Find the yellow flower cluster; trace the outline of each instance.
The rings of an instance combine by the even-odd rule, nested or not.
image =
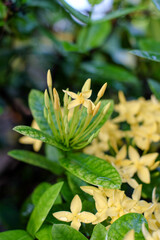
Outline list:
[[[110,222],[111,224],[120,217],[128,213],[137,213],[144,214],[144,216],[148,222],[148,224],[150,231],[157,231],[160,227],[160,204],[156,198],[156,193],[154,188],[153,192],[152,201],[153,202],[149,203],[144,200],[141,200],[142,185],[138,185],[134,190],[131,198],[127,197],[124,191],[119,190],[115,189],[107,189],[100,187],[86,186],[82,186],[81,189],[85,192],[89,194],[93,197],[95,201],[95,205],[97,212],[94,216],[92,213],[86,212],[81,212],[82,204],[80,199],[77,194],[71,202],[71,212],[63,211],[57,212],[52,215],[61,221],[72,222],[71,226],[79,231],[80,225],[81,227],[81,222],[86,223],[98,224],[110,218]]]
[[[128,183],[131,187],[135,188],[138,184],[134,178],[133,178],[136,173],[140,180],[145,183],[150,184],[150,171],[155,170],[159,165],[159,161],[154,162],[158,156],[157,152],[147,154],[148,151],[152,152],[158,148],[158,144],[160,139],[160,102],[156,100],[154,96],[149,100],[145,100],[144,98],[140,98],[137,100],[126,101],[124,94],[120,90],[119,95],[119,99],[120,103],[115,106],[115,110],[119,115],[113,119],[106,122],[102,128],[98,136],[92,143],[92,144],[85,148],[84,153],[91,154],[104,159],[108,161],[117,169],[120,174],[122,178],[122,183]],[[125,123],[129,129],[123,130],[122,124]],[[151,145],[153,142],[158,143],[154,146],[151,150]],[[141,152],[144,151],[141,157],[139,152]],[[106,154],[108,151],[113,155]],[[135,148],[138,146],[139,150]]]

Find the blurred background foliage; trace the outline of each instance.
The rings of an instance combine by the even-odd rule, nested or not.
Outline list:
[[[28,95],[31,89],[35,88],[43,91],[46,86],[46,72],[50,68],[53,76],[54,86],[60,91],[68,87],[74,91],[78,91],[87,78],[92,78],[92,88],[95,94],[104,82],[108,81],[108,90],[105,97],[112,98],[117,102],[117,94],[118,90],[123,90],[128,99],[136,98],[142,96],[149,98],[151,93],[148,83],[148,79],[154,79],[156,83],[160,82],[160,73],[159,69],[160,53],[160,11],[160,4],[158,0],[126,0],[122,1],[118,0],[110,1],[107,7],[102,5],[106,0],[88,0],[86,7],[79,12],[64,0],[4,0],[0,2],[0,172],[1,176],[0,181],[1,192],[0,205],[0,217],[1,225],[0,230],[13,229],[23,225],[23,219],[19,216],[19,211],[25,198],[31,193],[35,186],[42,181],[47,181],[54,182],[54,176],[47,173],[43,170],[20,163],[13,160],[7,156],[8,150],[16,148],[31,149],[29,146],[23,146],[18,143],[18,135],[12,132],[12,127],[18,124],[23,124],[30,125],[32,118],[28,105]],[[151,61],[137,57],[139,56],[153,60]],[[27,209],[21,215],[25,216]]]

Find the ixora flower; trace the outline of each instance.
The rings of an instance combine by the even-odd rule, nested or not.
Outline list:
[[[142,225],[142,232],[145,238],[145,240],[160,240],[160,230],[154,231],[153,230],[152,234],[148,232],[148,230],[146,228],[144,222]]]
[[[129,146],[129,156],[130,160],[125,160],[123,161],[123,165],[125,165],[128,172],[137,173],[138,176],[142,182],[146,183],[150,183],[150,173],[149,169],[153,169],[153,165],[154,167],[159,165],[159,161],[155,166],[155,161],[158,156],[158,153],[151,153],[144,155],[141,158],[137,150],[131,146]]]
[[[83,223],[90,223],[96,220],[96,216],[93,214],[85,211],[81,212],[82,208],[82,204],[81,200],[77,194],[73,199],[70,206],[71,212],[66,211],[62,211],[54,213],[53,214],[54,217],[61,221],[70,222],[71,222],[71,226],[77,230],[78,231],[81,225],[81,221]]]
[[[21,144],[32,144],[33,146],[34,151],[37,152],[39,151],[42,145],[42,141],[35,139],[32,138],[27,136],[24,136],[20,138],[19,141]],[[35,120],[33,120],[31,124],[31,127],[35,129],[39,130],[38,124],[37,124]]]
[[[63,90],[64,94],[63,105],[61,106],[59,95],[56,89],[52,87],[52,79],[50,70],[48,70],[47,76],[47,80],[48,90],[46,89],[44,93],[44,100],[41,92],[35,91],[31,92],[29,99],[30,107],[35,119],[39,126],[41,131],[36,131],[29,127],[23,126],[18,126],[14,128],[14,130],[27,136],[36,139],[41,140],[47,143],[49,142],[54,146],[66,151],[69,151],[73,149],[81,149],[85,147],[92,142],[93,139],[96,138],[102,126],[106,122],[113,110],[113,102],[110,100],[100,100],[105,92],[107,86],[107,82],[101,87],[94,102],[92,102],[90,98],[93,91],[90,89],[91,83],[91,79],[87,79],[79,93],[75,93],[68,90],[70,89]],[[44,110],[41,112],[42,108]],[[36,96],[35,98],[34,93]]]
[[[99,132],[99,128],[98,125],[102,120],[104,118],[110,107],[111,103],[109,102],[101,107],[101,103],[100,99],[103,95],[106,89],[107,85],[106,83],[102,86],[97,95],[97,98],[94,103],[89,99],[91,97],[92,91],[90,88],[91,84],[91,79],[87,79],[82,88],[81,92],[77,94],[71,91],[67,90],[63,90],[64,94],[63,104],[64,102],[63,113],[60,105],[60,101],[58,93],[54,87],[52,91],[52,80],[50,71],[48,71],[47,77],[47,81],[49,92],[45,89],[44,98],[45,106],[44,111],[44,115],[52,131],[53,135],[59,143],[63,144],[66,147],[70,149],[80,149],[86,146],[96,137]],[[55,117],[53,120],[53,114],[54,113]]]

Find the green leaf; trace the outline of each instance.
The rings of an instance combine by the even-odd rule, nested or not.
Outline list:
[[[89,26],[83,27],[80,32],[77,40],[77,44],[79,47],[79,49],[81,49],[85,51],[101,46],[104,42],[109,34],[111,30],[111,26],[110,22],[103,22],[105,23],[96,24]]]
[[[12,129],[17,132],[22,134],[23,135],[30,137],[34,139],[36,139],[51,145],[54,146],[55,146],[65,151],[68,151],[68,148],[67,148],[61,144],[57,142],[55,138],[41,131],[28,126],[17,126]]]
[[[60,161],[61,165],[74,175],[87,182],[94,185],[101,186],[107,188],[116,188],[114,189],[120,188],[121,184],[121,179],[119,174],[115,168],[110,164],[106,161],[101,159],[94,156],[88,155],[81,153],[68,153],[65,157],[60,159]]]
[[[59,1],[62,5],[62,7],[63,5],[65,9],[71,14],[79,20],[82,21],[82,22],[87,24],[89,20],[89,18],[78,11],[72,7],[64,0],[59,0]]]
[[[152,39],[141,39],[139,42],[140,50],[147,51],[155,52],[159,52],[160,54],[160,42]]]
[[[106,240],[107,232],[106,228],[101,224],[97,224],[94,228],[92,235],[90,239],[91,240],[100,240],[98,239],[102,240]]]
[[[36,238],[39,240],[52,240],[52,225],[44,224],[44,226],[42,226],[40,230],[36,233]]]
[[[104,22],[120,17],[122,17],[134,12],[146,9],[149,6],[145,5],[141,5],[137,7],[133,7],[122,9],[117,10],[107,14],[106,16],[100,19],[93,21],[92,20],[92,24],[100,23]]]
[[[70,239],[75,240],[87,240],[87,239],[84,235],[73,228],[67,225],[63,224],[54,224],[52,230],[52,240],[72,240]]]
[[[36,232],[39,230],[46,218],[57,197],[62,187],[63,183],[61,182],[62,183],[58,183],[52,186],[47,190],[44,193],[39,200],[38,204],[35,207],[32,213],[27,226],[27,231],[33,236],[35,236]]]
[[[160,10],[160,0],[152,0],[152,1],[158,10]]]
[[[4,5],[1,1],[0,3],[0,19],[3,19],[7,17],[7,9],[6,5]]]
[[[61,167],[53,161],[52,160],[45,157],[41,155],[30,151],[24,150],[13,150],[9,152],[8,155],[18,160],[32,165],[37,166],[50,171],[55,174],[59,174],[61,171]]]
[[[40,198],[44,193],[47,189],[50,189],[48,188],[52,185],[51,184],[46,182],[43,182],[37,186],[34,190],[34,191],[31,196],[32,202],[34,205],[38,205],[37,204]]]
[[[144,240],[144,238],[141,230],[142,228],[142,224],[143,222],[147,223],[147,222],[143,216],[143,215],[136,213],[129,213],[125,215],[124,215],[116,220],[110,227],[108,233],[108,240],[123,240],[124,237],[127,233],[129,231],[132,229],[134,229],[135,233],[135,240]]]
[[[160,54],[155,52],[147,51],[133,50],[129,52],[135,55],[152,61],[160,62]]]
[[[92,63],[86,63],[81,65],[81,69],[91,75],[97,76],[97,78],[107,79],[106,80],[106,81],[111,80],[127,83],[136,83],[138,80],[132,73],[125,69],[126,68],[121,67],[111,64],[100,64],[94,63],[90,62]]]
[[[8,231],[0,233],[0,240],[23,240],[21,239],[26,240],[33,240],[33,239],[26,231],[22,230],[10,230],[12,231]]]
[[[151,90],[158,100],[160,100],[160,83],[155,81],[156,80],[149,79],[148,82]]]
[[[40,129],[46,133],[52,136],[53,135],[51,130],[46,119],[44,117],[44,94],[41,92],[37,90],[31,90],[30,94],[29,95],[29,106],[31,110],[33,116]]]
[[[55,167],[55,169],[54,170],[57,175],[59,175],[63,173],[64,169],[61,167],[59,162],[59,158],[63,156],[62,152],[57,148],[53,146],[46,144],[45,147],[45,152],[46,156],[50,161],[54,163]]]
[[[93,6],[97,4],[99,4],[104,0],[88,0],[89,3]]]

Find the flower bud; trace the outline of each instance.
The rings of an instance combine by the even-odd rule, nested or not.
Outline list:
[[[50,105],[49,102],[49,98],[47,90],[47,88],[44,93],[44,100],[46,108],[49,109]]]
[[[58,93],[56,89],[54,87],[53,91],[54,99],[54,109],[57,110],[60,108],[60,102]]]
[[[107,87],[107,83],[105,83],[101,88],[98,93],[98,95],[97,93],[98,99],[102,98],[102,97],[104,94]]]
[[[49,88],[52,88],[52,81],[51,72],[52,71],[48,70],[47,75],[47,84]]]
[[[96,115],[101,105],[101,102],[98,102],[98,103],[95,107],[93,111],[93,117]]]
[[[111,105],[111,102],[110,102],[104,107],[103,111],[103,115],[105,115],[109,109]]]

